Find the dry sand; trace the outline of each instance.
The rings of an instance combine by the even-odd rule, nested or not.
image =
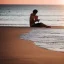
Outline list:
[[[20,39],[20,35],[24,33],[28,32],[33,28],[16,28],[4,27],[0,27],[0,64],[64,64],[64,52],[57,52],[49,50],[44,49],[37,46],[31,41],[27,41],[27,40]],[[54,26],[53,28],[55,28]]]

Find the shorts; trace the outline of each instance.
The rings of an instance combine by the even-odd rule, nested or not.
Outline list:
[[[36,23],[38,24],[34,24],[30,27],[41,27],[41,23]]]

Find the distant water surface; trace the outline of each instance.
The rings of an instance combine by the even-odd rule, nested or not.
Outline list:
[[[12,25],[25,26],[29,26],[29,17],[33,10],[33,9],[37,9],[39,11],[37,15],[39,16],[40,22],[42,22],[48,25],[55,26],[64,26],[64,5],[0,5],[0,25]]]

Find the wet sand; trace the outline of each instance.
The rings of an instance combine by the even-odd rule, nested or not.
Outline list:
[[[29,31],[33,29],[31,28],[26,28],[28,27],[23,28],[19,28],[5,27],[0,27],[0,64],[64,64],[64,52],[57,52],[49,50],[47,50],[43,48],[41,48],[37,46],[31,41],[26,40],[22,39],[20,39],[20,36],[21,34],[29,32]],[[64,27],[51,27],[56,29],[63,28],[64,28]]]

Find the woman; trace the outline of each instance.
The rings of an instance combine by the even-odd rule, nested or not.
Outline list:
[[[39,20],[37,15],[36,15],[38,11],[39,10],[34,9],[32,13],[30,15],[30,27],[43,27],[50,28],[50,26],[48,26],[42,23],[36,23],[34,22],[39,22],[40,18]]]

